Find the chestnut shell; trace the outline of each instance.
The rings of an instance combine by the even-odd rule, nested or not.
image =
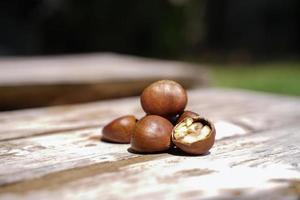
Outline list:
[[[137,152],[144,153],[149,153],[165,151],[165,150],[169,149],[171,141],[171,135],[173,127],[173,125],[166,119],[162,117],[155,115],[148,115],[139,120],[136,125],[132,135],[131,142],[131,149]]]
[[[102,140],[111,142],[122,143],[130,143],[132,133],[136,124],[137,120],[133,115],[127,115],[118,118],[112,121],[103,128],[102,133]]]
[[[199,116],[195,116],[197,117],[192,117],[194,123],[195,122],[200,122],[204,125],[206,125],[210,127],[211,129],[210,133],[207,137],[202,140],[200,140],[190,144],[184,143],[180,142],[182,141],[177,141],[174,135],[176,127],[179,126],[180,123],[179,123],[173,128],[172,135],[172,141],[176,146],[178,148],[187,153],[197,155],[203,154],[209,151],[212,147],[214,145],[216,132],[214,125],[209,121]]]
[[[191,117],[191,118],[195,117],[200,116],[199,114],[191,111],[186,110],[186,111],[183,112],[178,119],[177,122],[178,123],[185,119],[187,117]]]
[[[171,116],[183,112],[187,104],[187,94],[184,88],[178,83],[174,81],[170,80],[162,80],[153,83],[143,90],[140,100],[141,100],[141,105],[144,111],[148,114],[164,116]]]

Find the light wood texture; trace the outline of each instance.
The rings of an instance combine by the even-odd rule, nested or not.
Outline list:
[[[88,54],[84,55],[57,56],[25,58],[14,58],[0,59],[0,110],[9,109],[50,105],[55,105],[71,103],[85,102],[102,99],[131,96],[140,94],[143,88],[153,81],[166,78],[176,80],[188,88],[199,86],[207,85],[208,81],[208,76],[206,70],[193,65],[174,61],[166,61],[114,54]]]
[[[188,108],[198,112],[215,122],[217,133],[217,142],[208,155],[200,156],[189,156],[175,150],[166,153],[142,155],[130,153],[128,145],[113,144],[100,141],[101,129],[105,124],[116,117],[125,114],[132,113],[139,117],[144,115],[140,108],[138,98],[130,98],[77,105],[65,106],[0,113],[0,199],[154,199],[211,199],[298,199],[300,194],[300,170],[299,166],[300,156],[300,99],[296,98],[245,91],[217,89],[190,90]]]

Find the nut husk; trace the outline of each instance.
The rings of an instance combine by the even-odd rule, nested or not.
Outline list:
[[[186,90],[178,83],[174,81],[170,80],[161,80],[156,82],[155,82],[150,85],[144,89],[141,95],[140,99],[142,108],[147,114],[163,116],[173,116],[183,112],[187,104],[188,100]]]
[[[166,119],[162,117],[155,115],[148,115],[139,120],[139,121],[136,125],[132,135],[131,142],[131,149],[137,152],[144,153],[150,153],[164,151],[168,149],[169,149],[171,142],[171,135],[173,127],[173,125]]]
[[[103,128],[102,133],[102,140],[111,142],[122,143],[130,143],[131,136],[137,121],[137,119],[132,115],[127,115],[118,118],[112,121]]]
[[[178,148],[187,153],[197,155],[203,154],[209,151],[212,147],[214,143],[216,131],[214,125],[209,121],[199,116],[194,117],[187,117],[182,121],[175,126],[172,131],[172,141],[176,146]]]
[[[191,111],[190,111],[187,110],[183,112],[177,120],[177,123],[181,122],[183,120],[188,117],[195,117],[200,116],[199,114]]]

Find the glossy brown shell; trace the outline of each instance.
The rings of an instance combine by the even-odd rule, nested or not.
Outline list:
[[[166,119],[162,117],[154,115],[147,115],[137,122],[139,123],[137,123],[132,135],[131,142],[131,149],[137,152],[146,153],[158,152],[163,151],[169,149],[171,141],[171,135],[173,127],[173,125]]]
[[[131,115],[127,115],[118,118],[112,121],[103,128],[102,133],[102,139],[106,141],[114,142],[119,143],[130,143],[132,133],[136,124],[137,119],[133,116]]]
[[[190,111],[184,111],[180,116],[178,120],[177,119],[177,123],[181,122],[183,120],[187,117],[191,117],[191,118],[195,117],[200,116],[200,115],[194,112]]]
[[[187,104],[187,95],[185,89],[181,85],[174,81],[168,80],[162,80],[153,83],[143,90],[141,97],[141,103],[142,107],[147,114],[157,115],[164,116],[171,116],[183,112]]]
[[[215,128],[213,124],[207,120],[198,116],[199,117],[193,117],[194,122],[198,121],[205,125],[208,125],[211,129],[211,131],[208,137],[202,140],[189,144],[183,143],[179,141],[176,141],[175,137],[174,136],[174,131],[176,128],[180,123],[175,126],[172,132],[172,141],[176,146],[178,148],[187,153],[197,155],[203,154],[209,151],[212,147],[214,145],[216,132]]]

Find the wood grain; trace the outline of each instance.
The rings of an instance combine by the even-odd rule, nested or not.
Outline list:
[[[187,88],[206,85],[208,84],[208,76],[206,70],[202,67],[175,61],[166,61],[113,54],[87,54],[85,55],[53,56],[26,58],[16,57],[4,59],[0,59],[0,110],[42,106],[49,105],[57,105],[84,102],[137,95],[141,92],[143,88],[153,81],[166,78],[175,80],[181,83]]]
[[[44,109],[32,109],[20,111],[8,112],[4,112],[0,113],[0,121],[1,125],[0,134],[0,140],[6,140],[26,137],[34,135],[53,134],[57,132],[96,127],[103,125],[112,119],[121,115],[128,114],[134,114],[141,118],[144,115],[140,107],[139,98],[126,98],[121,100],[114,100],[97,102],[71,106],[61,106],[51,107]],[[187,109],[191,109],[215,121],[220,120],[234,121],[236,123],[251,129],[260,129],[271,126],[278,126],[283,123],[289,123],[289,121],[298,121],[300,116],[299,99],[295,98],[276,95],[272,95],[233,90],[215,89],[202,89],[200,90],[193,90],[189,92],[189,101]],[[204,99],[210,99],[208,102]]]
[[[266,198],[271,195],[279,199],[285,199],[296,198],[300,192],[289,187],[298,187],[300,178],[299,161],[299,126],[285,127],[284,134],[282,129],[266,131],[241,137],[220,140],[212,150],[209,155],[197,157],[189,157],[175,151],[170,155],[163,154],[159,155],[146,155],[124,159],[119,162],[107,162],[69,170],[51,174],[35,179],[10,185],[3,186],[0,190],[4,197],[8,197],[16,199],[36,199],[40,198],[51,199],[59,198],[66,199],[93,199],[98,197],[102,199],[135,199],[142,198],[151,199],[152,195],[158,198],[183,198],[194,199],[214,197],[232,198],[245,197]],[[289,151],[282,151],[288,147]]]
[[[143,115],[137,98],[129,98],[111,101],[106,101],[70,106],[62,106],[40,109],[32,109],[24,111],[4,112],[0,114],[0,164],[0,199],[143,199],[198,199],[202,198],[233,199],[297,199],[300,194],[299,190],[300,184],[300,149],[299,145],[300,139],[300,100],[296,98],[245,91],[217,89],[190,90],[188,108],[198,112],[214,121],[217,129],[217,142],[209,154],[202,156],[189,156],[176,150],[165,153],[145,155],[133,154],[128,150],[129,145],[122,145],[100,142],[101,129],[105,123],[122,114],[133,113],[140,117]],[[211,101],[204,101],[207,97]]]

